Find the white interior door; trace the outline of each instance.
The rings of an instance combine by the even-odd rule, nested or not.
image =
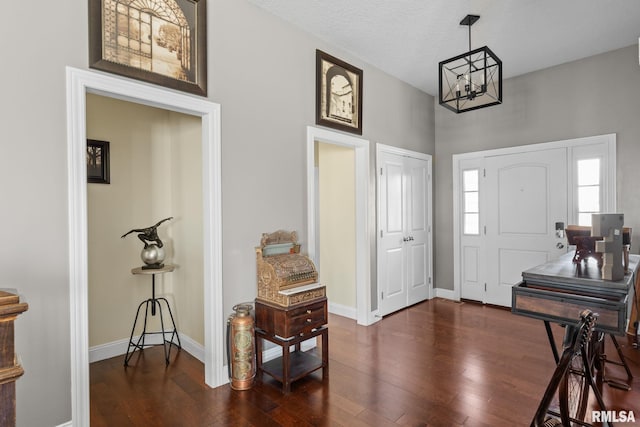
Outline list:
[[[409,157],[391,152],[378,151],[378,161],[379,178],[378,183],[379,204],[378,211],[379,219],[378,260],[379,314],[385,315],[431,297],[431,259],[430,160]]]
[[[485,180],[486,209],[485,224],[487,259],[492,260],[486,267],[486,303],[504,306],[511,306],[512,291],[511,287],[521,281],[522,271],[556,258],[567,251],[563,235],[556,236],[555,227],[556,222],[566,223],[568,214],[567,203],[567,150],[563,148],[552,149],[495,156],[485,158],[486,175]]]
[[[380,235],[378,239],[378,284],[380,292],[380,300],[379,313],[383,315],[399,310],[407,305],[406,257],[405,244],[406,235],[405,210],[406,182],[404,178],[404,158],[388,153],[380,153],[378,160],[378,165],[381,170],[378,183],[379,187],[379,213]]]
[[[429,260],[430,256],[429,243],[429,236],[430,232],[428,207],[429,183],[429,177],[428,162],[421,159],[405,158],[405,176],[407,193],[406,220],[408,235],[405,250],[407,254],[407,287],[408,297],[407,305],[411,305],[429,298],[430,294],[430,277]]]

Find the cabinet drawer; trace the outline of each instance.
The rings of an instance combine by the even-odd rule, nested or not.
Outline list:
[[[513,287],[512,298],[512,312],[517,314],[557,323],[574,323],[578,320],[580,312],[584,309],[589,309],[598,315],[596,329],[603,332],[623,335],[626,331],[626,322],[630,299],[627,295],[599,295],[595,293],[589,296],[576,294],[566,291],[562,291],[543,285],[531,284],[523,282]]]
[[[256,302],[255,310],[256,314],[256,327],[270,334],[285,338],[289,338],[298,335],[307,333],[327,323],[327,303],[325,297],[320,300],[285,308],[277,307],[260,302]]]
[[[326,300],[319,303],[309,305],[293,311],[289,313],[289,331],[291,336],[309,332],[313,329],[317,328],[327,323],[327,311]]]

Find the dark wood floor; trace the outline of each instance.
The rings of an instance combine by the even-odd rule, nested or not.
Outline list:
[[[147,349],[141,357],[134,356],[128,369],[122,367],[122,356],[91,364],[91,426],[311,426],[324,425],[347,426],[528,426],[554,368],[553,360],[542,322],[512,314],[506,310],[476,304],[434,299],[414,306],[390,316],[369,327],[357,326],[353,320],[330,314],[329,325],[329,378],[322,380],[320,371],[292,384],[292,393],[286,396],[281,393],[279,384],[267,377],[248,391],[232,391],[228,385],[212,389],[204,385],[202,364],[184,351],[172,356],[172,363],[165,369],[161,347]],[[640,350],[633,349],[629,339],[619,338],[634,375],[631,391],[627,392],[605,386],[603,391],[610,410],[633,411],[640,423]],[[620,367],[607,368],[608,376],[626,377]],[[553,327],[558,340],[563,330]]]

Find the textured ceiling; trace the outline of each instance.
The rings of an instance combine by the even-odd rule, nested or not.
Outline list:
[[[503,77],[508,78],[638,43],[640,35],[640,0],[370,0],[248,0],[252,3],[313,34],[332,45],[337,46],[358,58],[430,94],[437,96],[438,62],[468,51],[468,27],[459,25],[460,20],[468,14],[480,15],[481,19],[472,26],[472,49],[487,45],[503,61]]]

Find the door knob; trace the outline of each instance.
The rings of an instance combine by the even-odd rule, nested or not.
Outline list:
[[[564,248],[564,244],[560,242],[559,241],[556,245],[557,250],[558,249],[560,249]]]

